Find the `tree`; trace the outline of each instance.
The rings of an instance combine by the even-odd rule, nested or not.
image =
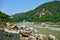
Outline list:
[[[60,1],[60,0],[53,0],[56,1]]]

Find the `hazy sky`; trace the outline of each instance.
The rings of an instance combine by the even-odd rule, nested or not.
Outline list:
[[[0,0],[0,11],[1,11],[9,15],[12,15],[17,13],[24,12],[31,10],[42,4],[46,2],[53,1],[51,0]]]

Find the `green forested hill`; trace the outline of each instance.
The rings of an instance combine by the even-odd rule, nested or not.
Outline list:
[[[33,10],[31,10],[27,12],[21,14],[20,12],[20,15],[16,14],[17,16],[14,15],[15,19],[14,17],[14,21],[19,21],[17,22],[25,20],[28,21],[32,21],[36,22],[45,21],[58,22],[56,21],[60,22],[60,1],[51,1],[53,2],[48,2],[43,4],[39,6]]]
[[[9,21],[9,16],[6,14],[0,11],[0,22],[5,22]]]

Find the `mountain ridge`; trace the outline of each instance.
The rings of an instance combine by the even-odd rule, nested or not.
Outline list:
[[[33,10],[27,11],[29,12],[22,13],[22,14],[18,16],[19,15],[15,16],[14,21],[21,21],[25,20],[28,21],[32,22],[30,21],[35,22],[48,21],[53,21],[51,22],[55,21],[53,22],[58,21],[60,20],[59,16],[60,18],[60,1],[51,1],[53,2],[48,2],[43,4],[39,6]],[[16,19],[17,17],[17,20]]]

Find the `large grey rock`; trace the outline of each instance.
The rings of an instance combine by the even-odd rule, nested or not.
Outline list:
[[[19,40],[19,36],[16,34],[14,34],[10,33],[10,34],[6,32],[2,31],[0,31],[0,40]]]

